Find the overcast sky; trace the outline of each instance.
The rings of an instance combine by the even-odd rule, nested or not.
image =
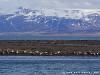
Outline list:
[[[0,10],[3,12],[10,12],[14,11],[15,8],[21,7],[34,9],[43,8],[41,9],[48,8],[58,8],[63,9],[61,8],[66,9],[100,9],[100,0],[0,0]]]

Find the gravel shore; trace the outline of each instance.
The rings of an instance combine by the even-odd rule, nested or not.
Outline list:
[[[20,56],[18,55],[22,56],[20,55],[27,56],[27,55],[34,56],[77,56],[75,55],[79,56],[77,55],[82,56],[99,56],[100,54],[100,41],[98,40],[71,40],[73,41],[69,40],[0,40],[0,55],[16,55]]]

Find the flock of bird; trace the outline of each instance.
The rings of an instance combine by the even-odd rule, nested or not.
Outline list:
[[[87,55],[92,56],[99,56],[100,54],[100,52],[91,52],[93,51],[81,52],[82,51],[77,52],[73,51],[73,52],[59,51],[40,51],[38,50],[34,51],[22,50],[24,51],[16,50],[6,50],[2,49],[0,53],[2,55],[25,55],[38,56],[75,56],[73,55],[78,56],[89,56]]]

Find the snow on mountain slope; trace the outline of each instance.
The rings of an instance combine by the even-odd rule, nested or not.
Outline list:
[[[39,15],[47,16],[56,16],[60,18],[63,17],[67,18],[66,17],[68,18],[77,19],[83,18],[81,17],[86,16],[88,16],[86,15],[97,13],[99,16],[100,14],[100,10],[98,9],[91,10],[90,8],[90,10],[86,9],[82,9],[76,10],[75,9],[71,10],[65,10],[61,9],[63,10],[59,9],[45,9],[35,10],[31,10],[27,9],[19,8],[19,11],[18,11],[20,15],[29,16],[34,16],[32,15],[41,16]]]
[[[100,10],[98,9],[90,10],[86,9],[82,10],[84,9],[75,10],[73,9],[69,10],[68,8],[68,10],[62,9],[45,9],[35,10],[25,9],[21,7],[19,8],[15,11],[15,13],[10,14],[6,14],[0,15],[0,32],[21,32],[38,31],[52,34],[57,33],[81,33],[79,32],[85,33],[96,32],[100,32]]]

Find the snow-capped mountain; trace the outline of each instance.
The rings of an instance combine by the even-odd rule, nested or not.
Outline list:
[[[74,10],[74,9],[71,10],[67,9],[69,10],[61,9],[45,9],[35,10],[25,9],[21,7],[19,8],[13,13],[9,14],[5,14],[1,13],[0,16],[0,31],[1,33],[6,32],[33,32],[34,35],[34,32],[42,32],[46,34],[59,34],[57,33],[61,34],[64,33],[62,34],[71,33],[78,33],[82,32],[80,33],[100,32],[100,10],[98,9],[91,10],[85,9]]]

